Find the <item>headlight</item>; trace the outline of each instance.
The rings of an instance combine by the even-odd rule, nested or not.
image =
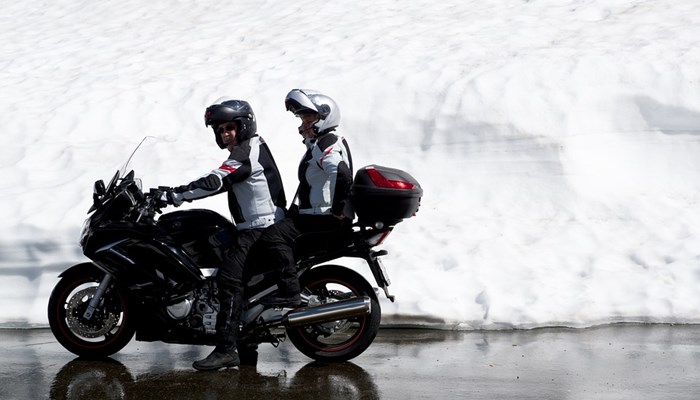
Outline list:
[[[84,246],[85,241],[89,231],[90,225],[90,217],[89,217],[83,222],[80,235],[79,244],[82,246],[80,247]]]

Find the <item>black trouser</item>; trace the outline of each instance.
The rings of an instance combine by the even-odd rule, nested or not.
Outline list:
[[[262,259],[269,269],[272,266],[279,271],[278,292],[281,297],[287,297],[300,293],[300,285],[298,280],[293,248],[296,238],[305,233],[324,231],[332,231],[340,229],[344,226],[344,222],[331,215],[309,215],[299,214],[290,218],[286,218],[265,229],[257,244],[261,247]]]
[[[243,277],[246,260],[252,246],[262,234],[263,229],[239,230],[237,237],[236,244],[226,252],[222,266],[218,270],[216,278],[218,289],[218,298],[220,305],[220,310],[217,316],[216,326],[217,338],[217,347],[224,348],[221,350],[230,350],[235,348],[238,326],[241,318],[243,305]]]

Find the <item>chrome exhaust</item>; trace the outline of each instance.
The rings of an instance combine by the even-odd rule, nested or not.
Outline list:
[[[332,321],[365,315],[371,313],[371,299],[366,296],[361,298],[354,298],[316,306],[298,309],[288,313],[282,322],[283,325],[292,327]]]

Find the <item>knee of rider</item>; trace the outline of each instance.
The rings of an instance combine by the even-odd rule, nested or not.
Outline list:
[[[240,290],[242,286],[242,278],[231,274],[225,271],[219,270],[216,277],[217,285],[221,288],[223,287],[228,288],[231,290]]]

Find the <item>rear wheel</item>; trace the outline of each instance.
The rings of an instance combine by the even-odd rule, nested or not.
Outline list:
[[[125,295],[116,287],[112,284],[106,291],[90,319],[86,319],[83,315],[95,293],[104,273],[94,267],[88,269],[82,265],[73,272],[68,272],[58,283],[54,289],[49,300],[48,313],[48,318],[51,329],[56,338],[66,349],[79,356],[95,358],[105,357],[117,352],[129,343],[135,332],[135,316],[131,312],[130,306]]]
[[[310,306],[324,304],[356,297],[368,296],[371,300],[371,313],[362,316],[294,328],[288,328],[288,337],[297,349],[307,356],[316,360],[336,362],[349,360],[359,355],[368,348],[376,336],[379,328],[381,317],[381,310],[374,289],[361,275],[345,267],[334,265],[325,265],[312,269],[301,277],[301,286],[311,292]]]

